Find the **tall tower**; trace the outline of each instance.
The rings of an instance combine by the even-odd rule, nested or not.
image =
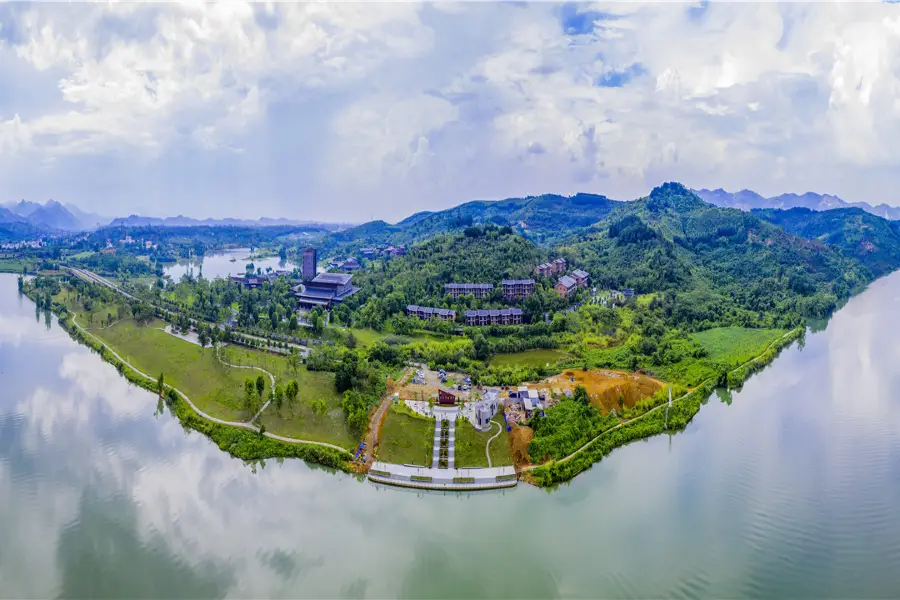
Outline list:
[[[310,280],[315,278],[317,273],[317,250],[312,247],[307,247],[302,250],[302,254],[301,275],[303,280]]]

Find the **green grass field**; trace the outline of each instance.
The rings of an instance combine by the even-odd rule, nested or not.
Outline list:
[[[0,259],[0,273],[14,273],[21,274],[23,271],[23,266],[27,266],[29,272],[34,270],[36,264],[36,260],[24,259]]]
[[[392,405],[382,426],[377,455],[377,460],[396,464],[412,464],[431,467],[435,421],[415,414],[403,405]]]
[[[518,365],[525,366],[542,366],[548,363],[552,364],[563,359],[570,358],[571,355],[563,351],[551,349],[534,349],[516,353],[496,354],[489,359],[489,364],[496,366]]]
[[[732,368],[739,366],[758,355],[771,343],[784,335],[786,331],[778,329],[752,329],[736,327],[725,327],[712,329],[692,334],[691,337],[709,353],[708,361]]]
[[[140,326],[128,318],[108,328],[101,328],[100,323],[110,311],[115,317],[118,305],[94,306],[92,323],[88,323],[88,315],[65,288],[56,298],[78,314],[78,322],[142,371],[155,377],[162,371],[167,381],[185,393],[204,412],[222,419],[244,421],[252,416],[244,407],[244,380],[248,377],[256,378],[261,372],[254,369],[243,369],[226,366],[217,359],[212,348],[202,348],[159,330],[165,323],[155,320],[147,326]],[[348,431],[341,407],[341,397],[334,388],[334,373],[308,371],[301,363],[292,367],[288,358],[238,346],[226,346],[220,350],[222,360],[234,365],[259,367],[273,374],[277,384],[285,385],[293,378],[299,385],[299,394],[293,407],[284,402],[280,411],[272,403],[260,417],[269,432],[292,437],[332,443],[351,450],[358,442]],[[312,412],[311,401],[320,398],[326,401],[327,412],[320,416]],[[271,384],[266,376],[266,395]]]
[[[201,348],[150,326],[139,326],[132,320],[126,320],[106,329],[91,328],[83,324],[94,335],[106,342],[125,359],[152,377],[164,372],[166,381],[185,393],[202,410],[216,417],[229,420],[247,420],[250,416],[243,406],[244,400],[243,381],[250,372],[254,378],[259,372],[232,369],[219,362],[210,348]]]
[[[498,432],[495,424],[489,432],[482,433],[476,430],[468,420],[462,420],[456,425],[455,462],[457,468],[476,467],[487,467],[488,463],[485,452],[485,446],[488,440]],[[509,450],[508,434],[503,426],[502,417],[498,415],[493,419],[501,425],[501,434],[492,441],[489,448],[492,466],[504,466],[511,465],[512,461]]]

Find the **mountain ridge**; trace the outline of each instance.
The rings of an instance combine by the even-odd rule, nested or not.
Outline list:
[[[724,208],[735,208],[746,211],[757,209],[772,209],[789,210],[793,208],[805,208],[817,211],[822,211],[843,208],[858,208],[876,216],[891,220],[900,220],[900,208],[882,203],[874,206],[865,202],[848,202],[835,195],[806,192],[802,194],[790,193],[785,193],[767,198],[751,190],[746,189],[735,192],[729,192],[721,188],[717,188],[713,190],[703,188],[690,190],[706,202]]]

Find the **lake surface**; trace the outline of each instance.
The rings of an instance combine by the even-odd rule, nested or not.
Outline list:
[[[412,492],[382,487],[292,461],[252,467],[226,456],[199,434],[184,431],[172,416],[158,413],[155,395],[128,385],[113,369],[70,338],[17,293],[13,275],[0,278],[0,597],[474,597],[897,597],[900,593],[900,289],[900,275],[877,282],[843,308],[823,331],[809,334],[802,349],[796,344],[737,393],[713,395],[684,433],[631,444],[567,485],[550,492],[522,485],[511,491],[460,495]]]
[[[185,273],[189,273],[198,278],[202,272],[203,277],[211,280],[217,277],[225,278],[231,275],[241,275],[245,273],[247,264],[252,263],[255,268],[260,268],[265,272],[266,268],[292,270],[295,265],[289,262],[281,262],[278,256],[261,259],[250,259],[250,248],[228,250],[220,253],[207,255],[193,260],[183,260],[165,267],[163,272],[175,281],[179,281]],[[236,262],[231,262],[233,258]]]

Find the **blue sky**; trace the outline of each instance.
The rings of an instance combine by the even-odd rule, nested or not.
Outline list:
[[[0,4],[0,201],[56,199],[110,215],[271,216],[359,221],[371,218],[399,219],[417,210],[439,209],[472,199],[586,191],[625,199],[640,196],[665,179],[696,187],[750,188],[765,194],[814,190],[856,201],[900,203],[900,151],[900,8],[887,3],[486,3],[336,3],[254,5],[226,3]]]

